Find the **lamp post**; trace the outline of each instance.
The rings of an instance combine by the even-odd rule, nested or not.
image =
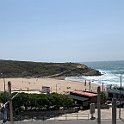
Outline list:
[[[120,86],[119,97],[120,103],[119,114],[119,118],[121,118],[121,96],[122,84],[122,74],[120,74]]]
[[[98,80],[101,88],[102,93],[104,90],[104,83],[100,80]]]
[[[57,92],[57,83],[56,85],[56,94]]]
[[[4,86],[3,85],[4,91],[5,93],[5,77],[3,73],[1,73],[1,77],[3,78],[3,84]]]

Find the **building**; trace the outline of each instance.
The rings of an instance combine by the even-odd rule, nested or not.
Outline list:
[[[78,91],[77,90],[70,92],[70,93],[69,97],[73,99],[74,101],[75,99],[76,104],[83,107],[83,109],[89,109],[90,107],[90,103],[97,103],[97,94],[92,92],[86,91]]]
[[[50,93],[50,87],[46,86],[42,86],[42,90],[39,92],[47,94]]]
[[[106,90],[108,99],[112,100],[110,99],[115,98],[118,100],[121,100],[119,99],[124,100],[124,87],[121,87],[109,85],[110,86],[107,86]]]

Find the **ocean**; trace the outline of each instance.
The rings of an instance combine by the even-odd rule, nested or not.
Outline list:
[[[82,64],[88,65],[87,66],[100,71],[103,75],[101,76],[89,76],[73,77],[68,77],[67,80],[77,81],[79,82],[83,82],[85,80],[91,81],[91,82],[99,84],[105,83],[103,84],[107,85],[111,84],[116,85],[120,85],[120,77],[122,77],[122,84],[124,87],[123,81],[124,83],[124,61],[102,61],[98,62],[83,62]]]

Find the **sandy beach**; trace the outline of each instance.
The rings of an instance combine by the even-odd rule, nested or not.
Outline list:
[[[85,84],[85,82],[75,82],[67,80],[62,80],[51,78],[5,78],[5,88],[7,92],[8,88],[8,81],[11,81],[12,89],[12,91],[17,90],[25,90],[25,92],[34,93],[41,93],[39,92],[42,88],[42,86],[46,86],[50,87],[50,91],[53,92],[62,93],[66,93],[70,91],[77,90],[89,90],[89,82],[86,83],[86,87]],[[0,80],[0,91],[3,91],[4,89],[4,81],[2,77]],[[98,85],[91,83],[91,91],[97,92],[96,91]]]

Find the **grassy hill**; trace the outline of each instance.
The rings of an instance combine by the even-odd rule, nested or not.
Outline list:
[[[86,66],[87,65],[76,63],[49,63],[37,62],[21,61],[4,60],[0,60],[0,73],[3,73],[0,76],[3,77],[1,76],[12,77],[26,77],[30,76],[29,77],[33,76],[34,77],[51,76],[55,75],[58,76],[72,76],[83,75],[84,71],[86,74],[86,72],[92,70]]]

